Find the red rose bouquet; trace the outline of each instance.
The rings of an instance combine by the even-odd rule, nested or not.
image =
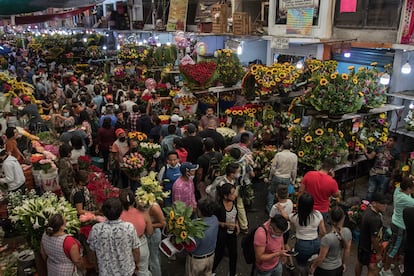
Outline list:
[[[216,76],[215,72],[217,66],[215,62],[209,61],[202,61],[196,64],[180,64],[179,69],[184,78],[187,85],[190,89],[204,89],[210,86],[210,84],[214,81]]]

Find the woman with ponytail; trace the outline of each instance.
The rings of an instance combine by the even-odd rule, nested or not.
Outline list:
[[[148,244],[147,240],[146,235],[153,235],[153,228],[150,216],[148,211],[142,210],[136,208],[136,201],[133,192],[129,189],[124,189],[120,191],[119,198],[123,206],[123,210],[121,214],[120,219],[125,222],[129,222],[134,225],[137,235],[140,241],[140,245],[139,249],[140,253],[139,269],[136,273],[141,276],[151,276],[151,273],[149,271],[149,257],[150,257]]]
[[[345,217],[344,211],[339,207],[335,207],[331,210],[330,214],[332,225],[331,231],[321,239],[320,250],[318,257],[313,262],[310,268],[310,272],[317,276],[342,276],[344,271],[346,271],[346,262],[349,257],[352,239],[352,235],[350,230],[342,225],[343,224]]]
[[[73,237],[65,233],[66,222],[61,214],[54,214],[49,218],[46,230],[42,237],[41,244],[41,253],[47,264],[48,275],[70,276],[77,275],[77,271],[82,268],[82,259],[80,249],[80,243]]]

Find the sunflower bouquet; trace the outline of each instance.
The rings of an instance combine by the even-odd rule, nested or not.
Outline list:
[[[344,137],[344,133],[329,127],[325,129],[321,127],[316,128],[312,127],[303,136],[297,149],[297,154],[300,162],[314,168],[319,168],[322,161],[326,158],[331,158],[338,164],[346,161],[348,156],[348,145]]]
[[[253,76],[257,86],[259,90],[259,95],[278,94],[287,94],[292,91],[296,90],[301,84],[305,83],[303,77],[303,70],[298,68],[290,63],[286,62],[284,63],[275,63],[270,66],[267,66],[256,64],[251,67],[249,73]]]
[[[155,201],[161,202],[165,198],[169,196],[170,192],[163,192],[162,186],[159,183],[157,179],[157,173],[151,171],[148,175],[140,179],[141,186],[137,189],[136,194],[136,201],[140,204],[144,206],[151,206]]]
[[[136,139],[141,142],[142,141],[148,140],[147,139],[147,135],[145,133],[137,131],[132,131],[134,132],[128,132],[128,138],[131,139]]]
[[[226,86],[231,86],[237,83],[243,76],[243,69],[239,59],[236,53],[235,53],[230,49],[223,49],[221,50],[217,50],[215,53],[217,65],[218,79],[221,82]]]
[[[328,65],[324,66],[325,63],[320,63],[320,66],[311,67],[307,88],[303,97],[304,104],[312,106],[317,111],[330,115],[341,115],[355,112],[361,108],[363,104],[363,94],[359,89],[357,76],[356,76],[352,66],[349,67],[350,73],[344,73],[340,74],[336,71],[334,71],[334,63],[328,63]]]
[[[187,207],[183,202],[179,201],[175,201],[171,207],[167,207],[163,208],[166,218],[167,223],[165,230],[166,234],[171,235],[176,245],[177,244],[189,244],[192,242],[190,237],[196,238],[200,238],[204,237],[204,231],[208,226],[203,220],[199,219],[190,219],[193,212],[193,208],[191,206]]]

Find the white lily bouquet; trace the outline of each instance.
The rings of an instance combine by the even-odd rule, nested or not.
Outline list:
[[[414,110],[410,108],[407,115],[404,119],[404,120],[406,123],[406,125],[405,126],[408,131],[414,131]]]
[[[40,196],[31,191],[26,195],[19,194],[19,192],[14,193],[8,198],[12,200],[9,202],[10,218],[12,222],[16,223],[17,228],[26,236],[29,246],[35,251],[39,251],[41,238],[48,222],[49,217],[53,214],[62,214],[66,221],[66,232],[69,234],[74,234],[79,230],[80,222],[78,218],[76,209],[71,206],[71,204],[62,197],[58,198],[54,193],[48,192],[45,193]]]
[[[238,134],[233,129],[226,127],[219,127],[215,129],[217,130],[216,131],[222,135],[226,141],[227,144],[231,143],[231,140]]]
[[[157,173],[151,171],[148,175],[140,178],[141,185],[136,192],[136,201],[140,204],[144,206],[151,206],[154,202],[158,201],[162,201],[162,200],[170,195],[170,191],[164,192],[157,179]]]
[[[157,144],[158,143],[146,142],[140,142],[139,145],[139,150],[138,150],[144,157],[147,161],[153,160],[151,159],[153,158],[157,158],[160,156],[161,150],[161,145]]]

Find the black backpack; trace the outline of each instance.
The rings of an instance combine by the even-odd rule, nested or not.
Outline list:
[[[210,157],[207,153],[204,157],[208,159],[209,160],[209,164],[207,172],[205,175],[204,179],[203,179],[206,186],[212,184],[216,177],[220,176],[221,174],[221,170],[220,163],[217,157],[216,158],[216,153],[212,153],[215,155],[211,156]]]
[[[254,243],[254,238],[256,230],[261,227],[264,229],[266,237],[266,246],[268,241],[267,238],[267,231],[263,224],[261,225],[252,230],[244,237],[243,237],[241,242],[242,252],[245,260],[247,264],[255,264],[255,260],[256,260],[255,256]]]

